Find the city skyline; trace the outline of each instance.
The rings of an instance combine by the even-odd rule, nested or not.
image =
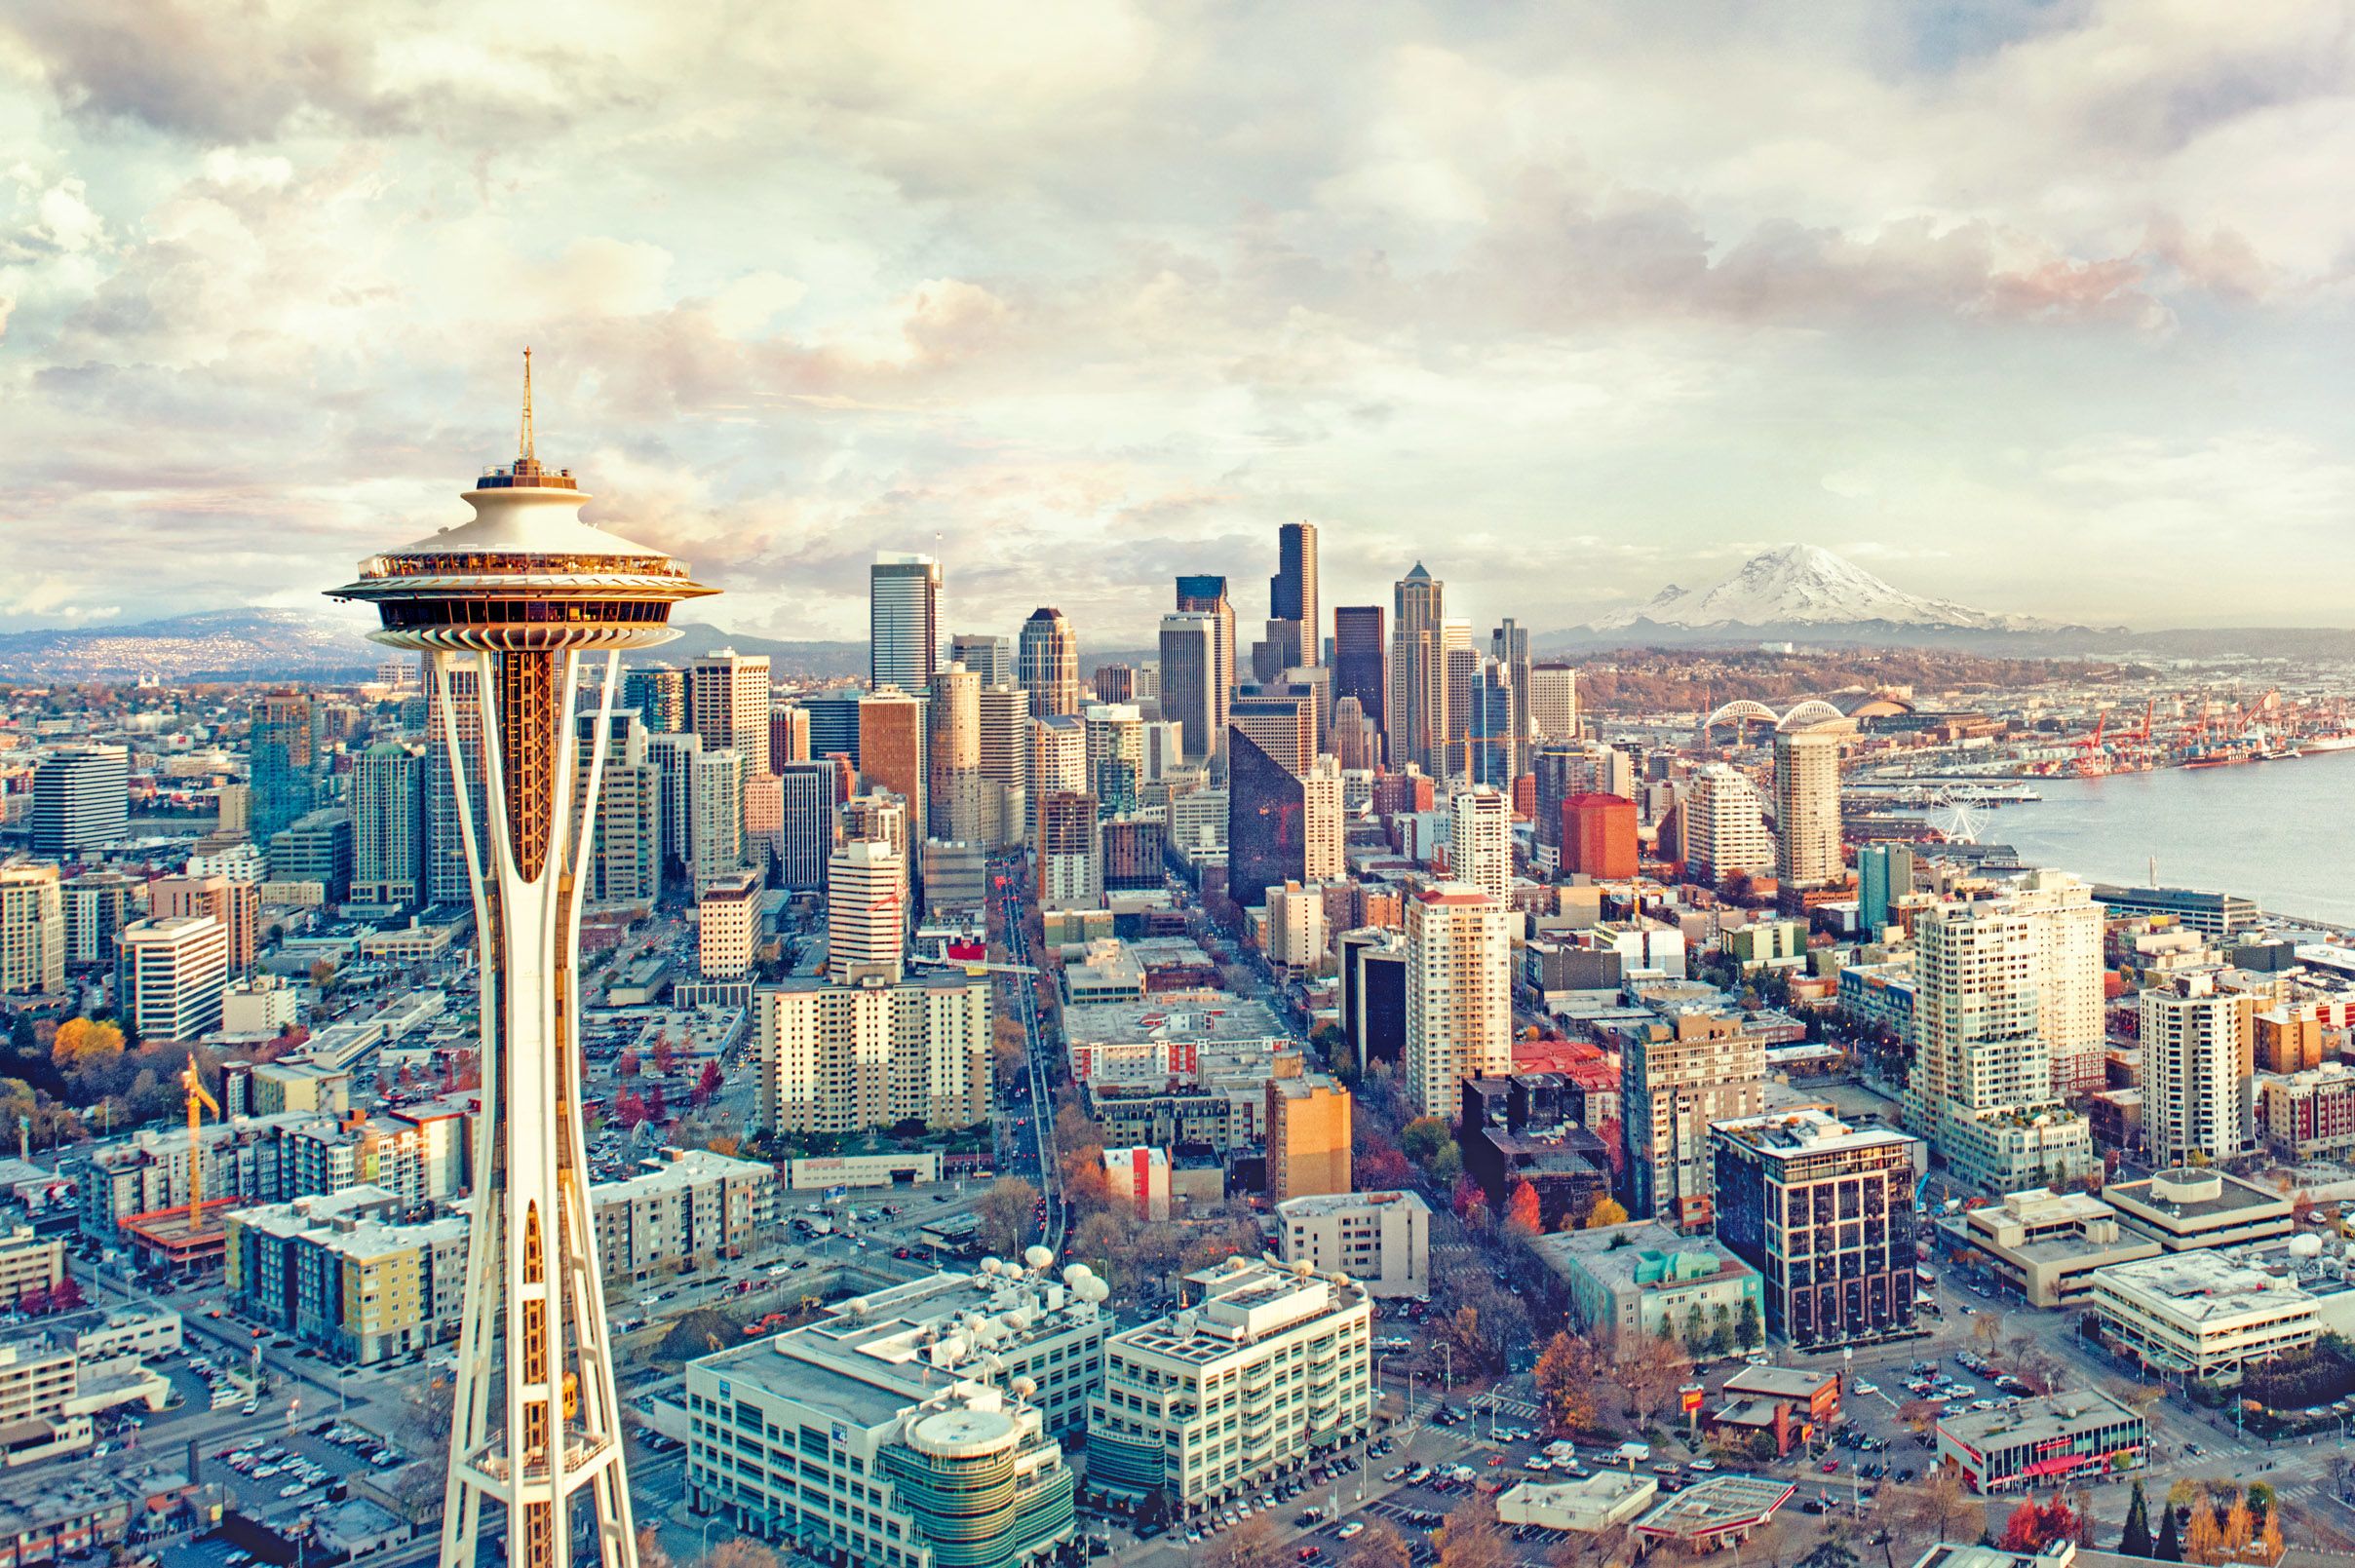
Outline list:
[[[1083,645],[1147,647],[1177,572],[1226,573],[1243,627],[1260,622],[1269,531],[1304,519],[1324,533],[1323,605],[1375,604],[1417,555],[1484,626],[1510,614],[1540,635],[1721,574],[1757,548],[1795,539],[1841,552],[1912,592],[2088,625],[2344,624],[2327,583],[2350,562],[2336,523],[2355,487],[2342,440],[2335,168],[2350,70],[2321,7],[2226,20],[2155,7],[2093,7],[1699,21],[1617,10],[1469,17],[1399,7],[1352,19],[1010,15],[923,27],[886,11],[825,28],[781,12],[719,37],[596,7],[566,19],[335,16],[180,34],[132,9],[34,8],[0,26],[22,87],[4,119],[12,198],[0,257],[19,562],[0,629],[134,622],[179,607],[301,604],[308,587],[426,508],[504,419],[509,345],[535,340],[567,447],[608,497],[589,516],[725,572],[747,635],[855,638],[875,547],[937,555],[947,570],[946,630],[1010,631],[1043,599],[1064,610]],[[2256,531],[2313,568],[2290,583],[2241,542]]]

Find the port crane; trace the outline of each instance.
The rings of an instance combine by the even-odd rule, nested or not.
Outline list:
[[[195,1058],[191,1054],[180,1076],[181,1084],[186,1092],[186,1111],[189,1140],[189,1228],[192,1233],[197,1229],[201,1215],[203,1160],[200,1133],[203,1109],[210,1109],[216,1121],[224,1114],[220,1105],[203,1086]]]

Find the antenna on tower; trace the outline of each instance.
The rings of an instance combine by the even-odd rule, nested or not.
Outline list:
[[[523,352],[523,388],[519,455],[521,459],[527,462],[534,459],[534,446],[532,411],[531,365],[531,349],[527,345]]]

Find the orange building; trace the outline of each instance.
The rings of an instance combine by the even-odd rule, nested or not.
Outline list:
[[[203,877],[180,876],[156,879],[149,887],[150,912],[154,920],[210,915],[216,919],[227,933],[227,963],[232,973],[250,973],[255,960],[259,907],[259,886],[213,875]]]
[[[1611,794],[1580,793],[1563,799],[1562,868],[1566,872],[1582,873],[1599,880],[1626,880],[1638,875],[1639,863],[1636,807],[1632,801]]]
[[[1351,1095],[1340,1084],[1326,1075],[1301,1075],[1294,1059],[1278,1065],[1279,1076],[1270,1076],[1265,1087],[1267,1194],[1272,1205],[1293,1198],[1346,1193],[1352,1190],[1351,1140]]]
[[[2284,1006],[2255,1014],[2255,1051],[2258,1068],[2274,1074],[2291,1074],[2321,1065],[2324,1059],[2323,1026],[2317,1010],[2311,1006],[2297,1007]]]

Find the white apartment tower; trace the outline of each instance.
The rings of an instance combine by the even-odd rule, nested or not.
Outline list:
[[[2212,1161],[2227,1160],[2248,1151],[2255,1143],[2254,1021],[2258,999],[2250,993],[2217,991],[2211,974],[2199,973],[2180,978],[2174,988],[2141,993],[2143,1125],[2151,1160],[2161,1166],[2181,1165],[2196,1154]]]
[[[1510,1073],[1512,1056],[1511,964],[1507,909],[1501,901],[1472,884],[1440,883],[1408,899],[1404,908],[1407,940],[1405,1074],[1417,1113],[1452,1119],[1460,1099],[1459,1085],[1468,1078]]]
[[[1846,721],[1777,732],[1774,740],[1776,819],[1775,868],[1779,888],[1786,890],[1823,887],[1838,881],[1843,868],[1838,755]]]
[[[191,1042],[219,1027],[229,970],[229,930],[221,921],[209,914],[142,920],[126,927],[119,937],[128,1016],[144,1039]]]
[[[871,975],[896,982],[902,973],[906,920],[906,852],[881,839],[853,837],[836,848],[830,857],[828,879],[828,971],[830,977],[845,981]]]
[[[1502,903],[1510,891],[1512,865],[1511,802],[1503,792],[1487,784],[1458,790],[1450,801],[1449,876],[1455,881],[1478,887]]]
[[[1760,801],[1755,785],[1747,776],[1726,764],[1715,763],[1694,771],[1683,805],[1683,844],[1688,879],[1717,884],[1733,874],[1759,875],[1772,871],[1776,863],[1776,848],[1764,825]]]

